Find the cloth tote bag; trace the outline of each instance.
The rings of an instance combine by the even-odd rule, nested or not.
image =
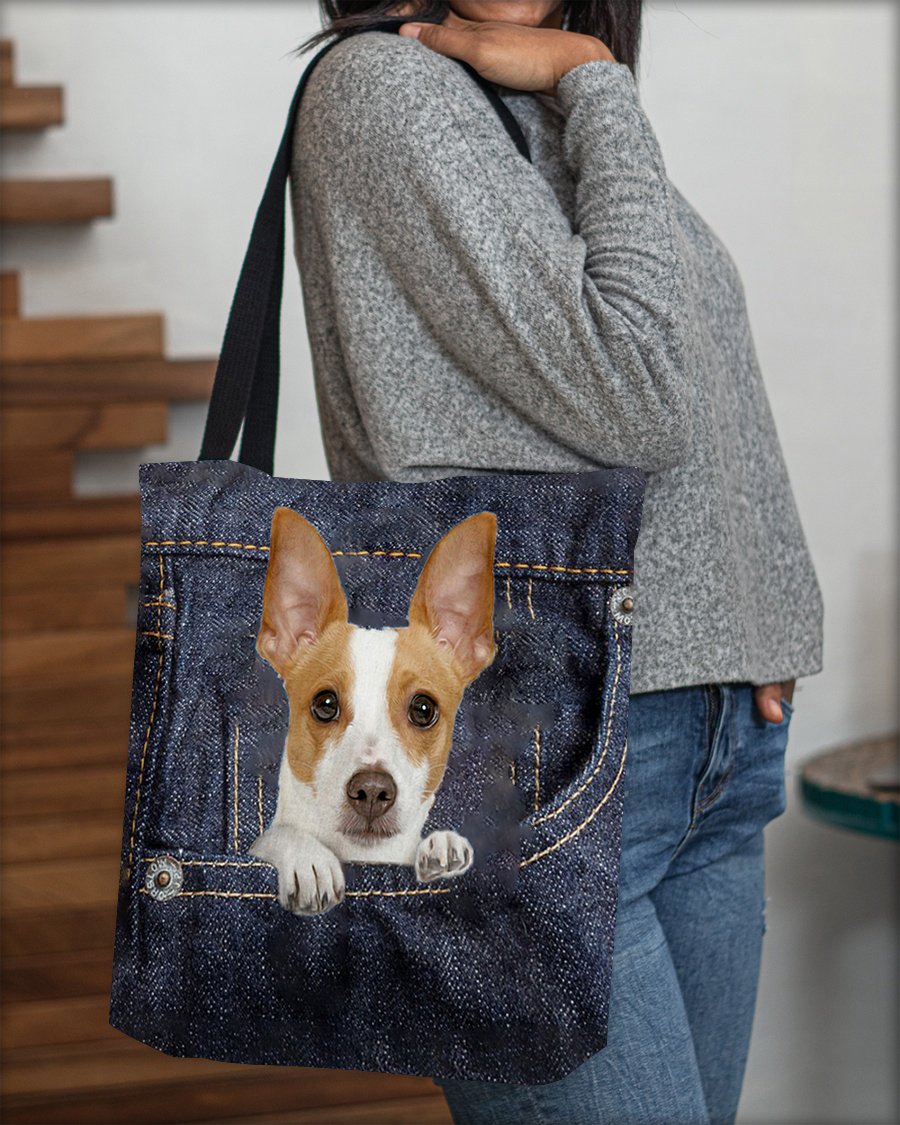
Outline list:
[[[333,42],[304,71],[257,217],[228,320],[199,460],[140,465],[142,550],[110,1014],[111,1026],[169,1055],[531,1084],[559,1079],[606,1044],[618,876],[630,674],[633,559],[646,479],[628,466],[576,473],[486,472],[421,482],[292,480],[273,476],[287,160],[297,106],[308,73]],[[525,155],[524,138],[492,90],[465,63]],[[240,459],[229,459],[243,422]]]

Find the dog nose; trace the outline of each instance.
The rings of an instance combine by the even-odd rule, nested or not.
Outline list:
[[[346,792],[351,804],[359,814],[365,817],[370,823],[387,812],[396,800],[396,786],[390,774],[384,771],[362,770],[354,774],[347,783]]]

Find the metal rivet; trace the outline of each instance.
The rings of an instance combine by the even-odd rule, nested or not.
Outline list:
[[[635,592],[632,586],[620,586],[613,589],[610,600],[610,610],[615,620],[624,625],[631,625],[633,612],[635,604]]]
[[[154,899],[163,900],[170,898],[178,894],[181,889],[183,881],[182,867],[179,861],[170,856],[158,856],[150,863],[145,878],[145,886],[148,892]]]

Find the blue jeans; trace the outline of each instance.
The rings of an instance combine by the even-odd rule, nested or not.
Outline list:
[[[763,827],[785,809],[784,756],[792,707],[783,700],[784,720],[778,724],[763,719],[756,709],[750,683],[702,685],[631,696],[618,906],[615,932],[607,1046],[560,1081],[532,1086],[460,1081],[440,1081],[456,1125],[726,1125],[734,1121],[747,1060],[765,928]]]

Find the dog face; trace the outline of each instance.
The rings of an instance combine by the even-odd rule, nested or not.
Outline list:
[[[329,548],[312,524],[289,508],[277,508],[274,515],[257,650],[281,677],[290,703],[290,720],[279,786],[279,819],[318,837],[341,857],[401,855],[388,841],[415,845],[444,774],[452,742],[454,719],[465,688],[493,659],[493,559],[497,517],[486,511],[462,521],[445,534],[427,558],[409,606],[408,627],[373,629],[349,624],[346,599]]]

